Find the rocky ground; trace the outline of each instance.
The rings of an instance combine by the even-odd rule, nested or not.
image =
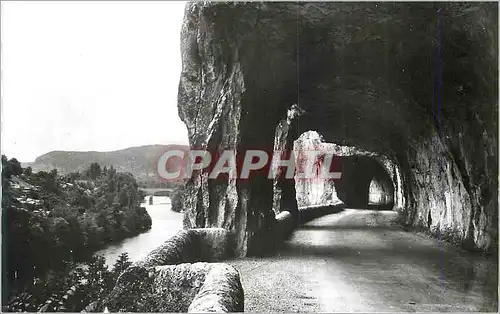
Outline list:
[[[342,213],[328,215],[310,222],[298,229],[283,249],[274,256],[257,259],[242,259],[229,262],[240,271],[245,295],[245,311],[260,312],[325,312],[422,311],[498,311],[498,265],[493,259],[471,254],[449,244],[422,234],[402,231],[394,222],[396,212],[345,209]]]

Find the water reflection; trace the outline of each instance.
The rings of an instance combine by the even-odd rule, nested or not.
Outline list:
[[[171,206],[170,198],[165,196],[153,196],[153,205],[149,205],[149,195],[144,200],[141,206],[145,207],[152,219],[152,226],[150,230],[135,237],[126,239],[118,243],[111,245],[106,248],[101,250],[96,253],[105,257],[107,265],[111,267],[121,253],[127,252],[131,260],[135,262],[146,256],[151,251],[171,237],[177,232],[182,229],[183,214],[172,211]]]

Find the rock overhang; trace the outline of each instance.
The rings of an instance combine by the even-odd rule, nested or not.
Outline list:
[[[442,217],[431,221],[442,231],[464,229],[457,237],[488,249],[496,235],[484,231],[487,224],[498,230],[494,219],[498,206],[494,200],[498,185],[496,181],[497,159],[497,3],[310,3],[188,3],[182,34],[183,68],[179,93],[179,113],[188,128],[191,146],[203,144],[216,149],[241,145],[272,147],[277,125],[294,103],[305,112],[296,123],[295,137],[308,130],[316,130],[329,142],[357,147],[381,154],[397,166],[407,202],[403,212],[409,224],[425,224],[429,212]],[[187,221],[197,226],[221,226],[206,217],[213,215],[226,217],[222,224],[239,230],[241,250],[249,245],[247,240],[272,227],[272,199],[272,184],[262,181],[240,185],[230,183],[216,195],[206,177],[194,177]],[[233,195],[230,202],[226,195]]]

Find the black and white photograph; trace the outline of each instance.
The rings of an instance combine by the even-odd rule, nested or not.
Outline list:
[[[470,312],[497,313],[499,294],[498,265],[499,254],[498,207],[499,4],[495,1],[390,1],[12,1],[0,1],[1,123],[2,312],[141,313],[321,312],[326,313]]]

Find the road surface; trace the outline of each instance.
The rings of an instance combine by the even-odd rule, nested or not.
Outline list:
[[[245,295],[245,311],[260,312],[391,312],[408,311],[412,312],[443,311],[463,312],[476,311],[498,311],[498,265],[492,260],[466,252],[456,247],[421,234],[403,231],[393,222],[396,217],[396,212],[345,209],[342,213],[328,215],[311,221],[298,229],[280,252],[270,257],[229,261],[240,271]]]

